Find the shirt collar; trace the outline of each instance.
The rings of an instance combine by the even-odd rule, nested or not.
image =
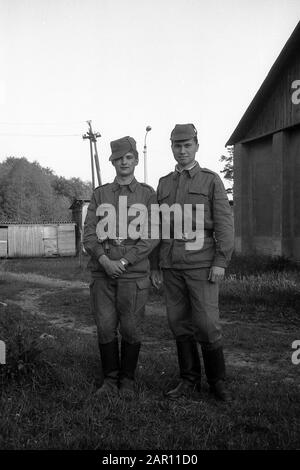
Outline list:
[[[119,189],[123,186],[127,186],[129,188],[131,192],[134,192],[135,190],[137,185],[137,181],[135,177],[133,177],[132,181],[127,185],[120,185],[118,182],[116,177],[115,177],[112,188],[113,191],[115,191]]]
[[[190,168],[186,169],[180,169],[178,165],[175,166],[175,170],[173,174],[173,177],[176,178],[177,176],[185,171],[188,173],[191,178],[199,171],[200,171],[200,166],[198,162],[196,161],[194,161]]]

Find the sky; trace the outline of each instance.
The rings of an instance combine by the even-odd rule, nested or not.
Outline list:
[[[175,163],[170,146],[170,134],[176,123],[192,123],[197,127],[200,145],[197,159],[201,165],[219,173],[224,167],[219,160],[222,154],[228,155],[225,145],[296,25],[300,19],[300,2],[295,0],[39,0],[0,0],[0,59],[2,66],[0,77],[0,163],[9,156],[24,157],[51,169],[57,174],[68,178],[79,177],[86,181],[91,179],[89,142],[81,137],[87,130],[87,120],[92,120],[93,129],[102,135],[97,142],[103,184],[112,181],[116,173],[110,161],[110,141],[129,135],[136,139],[141,161],[136,171],[137,180],[143,181],[143,149],[146,125],[153,127],[147,136],[148,183],[155,188],[160,177],[172,171]]]

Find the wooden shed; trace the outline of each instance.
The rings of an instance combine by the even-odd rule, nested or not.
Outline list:
[[[300,262],[300,68],[300,22],[299,22],[236,128],[226,144],[234,146],[234,186],[233,191],[235,226],[235,248],[238,253],[260,252],[265,254],[285,256]]]
[[[0,257],[7,257],[11,258],[22,257],[42,257],[65,256],[76,256],[75,233],[75,223],[41,224],[21,224],[0,222]]]

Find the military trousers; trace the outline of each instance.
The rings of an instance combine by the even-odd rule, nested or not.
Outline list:
[[[211,349],[215,349],[221,346],[222,333],[219,318],[219,309],[218,305],[219,289],[218,283],[211,283],[208,279],[209,268],[181,269],[163,269],[164,287],[169,326],[175,338],[191,338],[200,343],[203,348]]]
[[[90,290],[91,308],[96,322],[99,342],[101,344],[109,343],[115,339],[119,331],[123,339],[128,343],[132,344],[140,342],[142,337],[141,329],[144,311],[148,296],[150,284],[149,278],[129,279],[120,279],[114,280],[106,277],[93,280],[90,286]]]

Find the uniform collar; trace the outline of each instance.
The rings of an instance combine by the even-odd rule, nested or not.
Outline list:
[[[130,190],[132,192],[134,192],[136,188],[137,184],[137,181],[135,177],[133,177],[132,181],[127,185],[120,185],[117,180],[117,178],[115,178],[113,183],[112,190],[115,191],[119,189],[123,186],[127,186]]]
[[[196,161],[195,161],[191,168],[179,170],[177,165],[176,164],[175,170],[173,174],[173,179],[177,178],[177,176],[185,171],[186,171],[191,178],[197,173],[201,170],[199,163]]]

